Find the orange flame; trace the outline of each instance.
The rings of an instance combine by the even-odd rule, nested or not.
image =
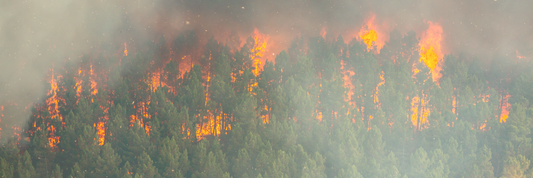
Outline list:
[[[502,123],[506,122],[507,118],[508,118],[511,107],[511,105],[512,104],[508,103],[508,99],[512,96],[508,94],[502,97],[502,99],[504,101],[501,102],[502,104],[501,108],[502,110],[500,118],[500,123]]]
[[[98,92],[97,83],[92,76],[91,78],[90,76],[91,90],[92,90],[91,95],[96,95]],[[90,71],[91,75],[93,75],[92,64],[90,67]]]
[[[151,77],[147,80],[150,80],[145,82],[150,86],[151,91],[154,92],[158,89],[157,88],[166,86],[170,88],[164,81],[165,80],[161,80],[161,73],[160,71],[156,71],[156,72],[151,73]]]
[[[481,97],[483,102],[489,102],[490,96],[489,94],[485,94],[487,95],[482,95]]]
[[[189,135],[190,137],[190,128],[188,127],[186,127],[186,123],[183,123],[182,126],[182,134],[185,134],[186,131],[188,137]],[[183,138],[186,139],[186,138],[187,137]]]
[[[75,88],[76,86],[76,92],[77,98],[80,98],[82,90],[82,82],[84,81],[78,78],[74,78],[76,79],[76,83]],[[81,76],[82,73],[81,66],[78,70],[78,76]]]
[[[146,132],[149,137],[150,135],[150,131],[151,133],[152,129],[150,125],[145,125],[144,130],[145,128],[145,132]]]
[[[128,54],[127,45],[125,41],[124,46],[124,56],[127,56]]]
[[[135,115],[131,115],[130,118],[130,126],[133,126],[136,120],[136,116]]]
[[[422,34],[422,38],[419,43],[420,49],[420,60],[418,61],[423,61],[427,67],[431,69],[432,73],[433,81],[437,81],[441,76],[440,72],[441,68],[438,64],[443,55],[441,48],[442,35],[443,31],[441,26],[437,23],[434,23],[428,20],[429,28]]]
[[[321,37],[325,39],[326,38],[327,30],[326,32],[326,27],[323,27],[320,33],[321,36],[323,36]]]
[[[372,45],[373,43],[373,42],[377,41],[378,37],[377,36],[377,32],[376,34],[375,30],[370,30],[366,32],[362,32],[365,33],[360,35],[361,39],[363,39],[365,44],[367,44],[367,49],[373,49]]]
[[[254,39],[255,43],[253,48],[251,49],[251,53],[250,58],[253,62],[254,70],[252,71],[255,76],[258,76],[260,68],[262,68],[264,63],[264,58],[263,61],[258,60],[262,58],[264,54],[263,54],[266,50],[267,46],[267,42],[269,38],[269,36],[261,33],[258,29],[254,29]]]
[[[130,127],[134,126],[135,122],[137,121],[137,122],[139,126],[139,127],[144,128],[146,133],[150,136],[151,126],[147,125],[144,124],[142,117],[138,118],[134,115],[131,115],[130,118]]]
[[[104,145],[105,139],[105,127],[104,122],[97,122],[99,123],[95,124],[96,130],[97,128],[98,141],[97,141],[99,145]]]
[[[198,141],[210,135],[216,136],[220,135],[223,130],[223,123],[224,125],[222,118],[223,118],[223,114],[222,113],[218,115],[214,116],[208,109],[207,111],[208,115],[203,117],[203,119],[207,121],[202,124],[197,124],[196,127],[197,128],[196,133],[197,139]],[[228,126],[227,130],[231,130],[231,126],[228,125]],[[200,117],[200,114],[197,115]]]
[[[20,126],[14,126],[12,127],[13,131],[13,138],[14,138],[19,141],[21,140],[21,137],[22,139],[20,132],[21,134],[22,130]],[[3,110],[3,105],[2,108]]]
[[[452,95],[452,111],[455,115],[456,114],[457,102],[456,96],[454,95]],[[454,89],[455,91],[455,88]]]
[[[521,55],[518,51],[517,49],[516,51],[516,57],[519,59],[525,59],[526,57]]]
[[[375,52],[379,54],[379,53],[381,49],[384,45],[386,41],[385,38],[386,37],[384,31],[374,24],[375,18],[376,17],[373,13],[370,18],[366,20],[365,25],[362,26],[358,34],[358,38],[364,42],[367,46],[367,50],[369,51],[374,49],[374,46],[376,46],[376,50]]]
[[[412,98],[411,106],[412,116],[411,114],[411,119],[413,126],[417,126],[419,125],[418,121],[420,118],[420,125],[426,122],[428,117],[430,113],[430,110],[427,106],[426,108],[427,103],[424,99],[420,99],[420,97],[416,96]],[[421,108],[421,111],[419,111],[419,108]],[[421,116],[418,114],[422,114]]]
[[[52,68],[52,77],[50,81],[51,89],[48,94],[49,95],[51,95],[51,97],[47,99],[46,104],[47,104],[49,113],[51,114],[51,118],[55,118],[54,119],[58,117],[62,120],[62,116],[60,116],[59,111],[59,101],[62,99],[57,96],[57,92],[59,91],[58,87],[57,82],[62,77],[61,75],[57,76],[57,80],[55,77],[54,79],[54,72]]]
[[[323,116],[322,112],[319,112],[317,111],[316,119],[320,121],[322,121],[323,117]]]
[[[376,92],[374,96],[374,103],[377,104],[377,107],[380,107],[379,96],[379,86],[383,85],[385,82],[384,75],[384,71],[383,71],[379,74],[380,76],[381,81],[376,87]]]
[[[261,116],[263,120],[264,125],[265,124],[269,123],[269,114],[266,114]],[[269,111],[269,109],[267,105],[265,104],[264,108],[262,109],[268,113]]]
[[[480,126],[480,130],[485,131],[486,131],[486,123],[484,123]]]
[[[350,103],[348,104],[353,107],[351,108],[355,108],[355,105],[356,103],[352,101],[352,97],[354,93],[354,86],[352,83],[351,78],[354,74],[355,76],[355,72],[346,69],[343,67],[347,64],[342,60],[341,61],[341,68],[343,76],[344,83],[344,87],[348,89],[346,97],[345,96],[344,100]]]
[[[415,79],[416,79],[416,74],[421,71],[416,67],[416,63],[413,63],[412,68],[412,73],[413,73],[411,77]]]
[[[51,148],[56,148],[58,143],[59,143],[60,139],[59,141],[60,137],[59,136],[55,136],[56,131],[57,131],[55,127],[52,125],[51,124],[49,128],[50,132],[50,137],[48,138],[49,142],[50,149]]]

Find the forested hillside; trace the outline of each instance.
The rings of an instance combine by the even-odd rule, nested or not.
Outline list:
[[[529,100],[533,99],[533,69],[529,61],[511,56],[496,57],[492,60],[471,58],[456,54],[449,54],[433,61],[419,51],[420,38],[413,32],[402,35],[396,31],[392,31],[388,42],[380,46],[371,40],[343,39],[342,35],[335,38],[323,36],[296,38],[288,49],[275,54],[263,54],[266,43],[260,35],[249,37],[237,49],[213,38],[201,45],[195,32],[184,33],[173,39],[165,37],[135,46],[124,44],[104,46],[71,62],[61,70],[52,70],[47,80],[47,98],[32,106],[32,116],[26,124],[14,129],[20,131],[0,147],[0,177],[127,177],[262,178],[303,177],[308,178],[399,177],[533,177],[531,132],[533,111],[529,106]]]

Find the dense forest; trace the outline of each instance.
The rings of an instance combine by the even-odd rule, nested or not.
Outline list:
[[[268,58],[262,51],[265,46],[258,37],[248,37],[237,50],[213,38],[201,45],[195,32],[187,32],[171,40],[165,37],[128,48],[127,44],[101,47],[100,51],[73,59],[61,70],[52,71],[47,81],[47,97],[33,106],[28,123],[15,130],[23,131],[12,137],[0,147],[0,177],[76,177],[132,177],[136,178],[171,177],[209,178],[213,177],[236,178],[328,177],[332,178],[379,177],[401,178],[406,177],[533,177],[531,132],[533,111],[529,106],[529,100],[533,99],[533,68],[528,61],[509,56],[497,56],[492,59],[478,59],[452,53],[441,58],[436,69],[420,59],[419,39],[413,31],[404,35],[392,30],[388,42],[379,50],[361,40],[353,39],[314,37],[297,37],[289,48]]]

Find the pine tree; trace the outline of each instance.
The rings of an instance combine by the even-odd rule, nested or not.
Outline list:
[[[59,164],[59,166],[65,168],[69,168],[74,165],[74,163],[78,162],[80,158],[80,153],[81,151],[76,144],[72,143],[77,143],[79,128],[81,124],[79,120],[78,121],[79,117],[75,115],[71,110],[68,115],[64,118],[65,122],[65,127],[59,127],[60,140],[58,144],[58,150],[62,151],[57,153],[57,159],[62,160]],[[70,169],[67,169],[63,174],[70,175]]]
[[[398,157],[397,159],[392,151],[388,154],[386,163],[383,166],[383,173],[384,177],[391,178],[399,178],[402,176],[397,168],[397,167],[399,163]]]
[[[95,172],[95,167],[96,167],[95,163],[97,160],[98,156],[100,152],[100,147],[97,143],[97,136],[94,128],[90,126],[86,125],[85,125],[83,129],[83,133],[81,134],[77,140],[77,144],[80,151],[80,155],[79,164],[80,169],[84,171],[85,176],[93,177]]]
[[[73,167],[71,173],[70,177],[75,178],[85,178],[85,175],[86,171],[85,170],[81,170],[78,163],[76,162]]]
[[[205,178],[212,177],[216,177],[222,175],[224,175],[226,172],[224,165],[226,164],[225,161],[225,155],[221,153],[223,152],[220,150],[218,151],[220,152],[215,155],[213,152],[209,152],[208,156],[207,157],[207,161],[206,161],[203,173],[207,173],[204,175],[208,176]]]
[[[35,132],[31,140],[31,144],[32,148],[30,149],[32,154],[35,165],[35,170],[36,174],[42,177],[49,177],[53,169],[53,160],[55,156],[55,152],[52,151],[51,145],[50,145],[47,137],[49,133],[47,127],[43,124],[40,125],[41,129]]]
[[[450,171],[451,169],[449,176],[452,177],[456,177],[461,175],[463,171],[464,158],[463,153],[461,147],[456,140],[452,137],[448,141],[445,145],[444,149],[443,150],[445,153],[449,155],[448,163],[447,163],[449,166]]]
[[[448,155],[446,155],[443,151],[439,149],[436,149],[430,152],[430,163],[428,167],[428,171],[426,175],[428,177],[432,177],[436,178],[443,177],[448,177],[449,171],[448,164],[447,166],[448,159]]]
[[[129,162],[127,160],[126,162],[120,170],[119,177],[124,178],[130,178],[132,177],[131,173],[132,175],[132,170],[131,170],[132,168]]]
[[[14,176],[14,169],[13,165],[9,164],[6,160],[0,157],[0,177],[11,178]]]
[[[147,178],[156,178],[160,177],[159,172],[158,174],[158,169],[153,165],[153,161],[150,159],[149,155],[145,152],[143,152],[139,157],[138,155],[137,161],[136,178],[137,176],[138,175]]]
[[[325,160],[319,153],[315,153],[315,154],[305,162],[304,162],[302,170],[302,178],[326,178],[324,162]]]
[[[235,118],[238,119],[239,123],[244,130],[246,132],[247,132],[255,128],[256,121],[258,116],[256,112],[257,104],[257,100],[253,97],[246,93],[240,96],[240,100],[237,104],[233,111],[234,115]]]
[[[59,165],[56,164],[55,168],[52,172],[50,178],[63,178],[63,174]]]
[[[202,76],[201,67],[196,64],[189,73],[185,73],[183,81],[179,89],[178,93],[182,93],[176,97],[177,102],[189,109],[188,111],[189,115],[189,124],[193,126],[202,122],[198,116],[200,112],[205,106],[205,90],[203,86],[202,87],[203,79],[200,77]],[[196,139],[196,127],[191,127],[191,137]]]
[[[37,177],[35,170],[32,164],[32,161],[29,153],[27,152],[29,151],[25,151],[25,152],[21,158],[18,163],[17,168],[18,177],[23,178],[30,178]]]
[[[426,151],[421,147],[420,147],[411,155],[410,160],[410,167],[408,171],[408,176],[411,177],[426,177],[426,175],[428,168],[430,164],[430,160],[429,159]]]
[[[144,152],[150,153],[151,154],[153,153],[153,149],[152,144],[149,139],[149,137],[146,132],[144,127],[141,127],[137,121],[136,120],[131,127],[127,129],[127,133],[125,139],[124,137],[126,144],[124,150],[121,156],[124,160],[125,161],[129,161],[134,162],[136,157],[138,157]]]
[[[514,146],[515,150],[511,150],[519,154],[525,155],[530,153],[525,150],[531,150],[531,138],[528,138],[527,135],[530,135],[531,131],[530,132],[531,119],[526,114],[526,109],[519,103],[513,104],[509,115],[508,122],[505,126],[504,137]]]
[[[363,178],[363,176],[358,172],[356,167],[354,166],[356,165],[352,165],[348,170],[341,169],[336,177],[337,178]]]
[[[483,177],[490,178],[494,178],[494,169],[491,162],[492,154],[490,148],[488,148],[485,144],[483,147],[478,150],[476,159],[474,163],[471,166],[469,170],[469,176],[473,178],[479,178]]]
[[[520,177],[529,177],[532,175],[525,175],[527,174],[526,170],[528,169],[530,164],[530,160],[521,155],[516,155],[518,156],[511,156],[506,159],[502,175],[501,177],[503,178]]]
[[[111,143],[106,143],[102,148],[100,154],[97,159],[95,163],[95,176],[98,177],[105,177],[107,176],[114,177],[118,176],[119,172],[119,165],[121,162],[120,156],[116,153],[114,151],[111,145]]]
[[[234,176],[239,178],[240,177],[245,177],[242,175],[246,174],[247,176],[252,175],[252,169],[251,160],[247,150],[243,148],[244,149],[239,150],[238,156],[235,159],[233,163],[233,168],[232,168]]]
[[[180,153],[179,148],[174,138],[170,139],[169,140],[167,136],[162,142],[162,146],[160,149],[159,157],[158,166],[161,170],[161,175],[165,177],[169,177],[178,178],[183,177],[183,173],[181,171],[184,166],[180,165],[183,155]]]

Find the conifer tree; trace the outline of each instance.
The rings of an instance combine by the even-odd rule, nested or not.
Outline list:
[[[153,164],[153,162],[149,156],[146,152],[143,152],[137,159],[137,166],[136,173],[135,177],[140,176],[147,178],[156,178],[160,177],[158,170]]]
[[[183,177],[182,168],[182,167],[186,167],[179,164],[181,164],[180,160],[182,159],[183,155],[184,154],[180,153],[179,148],[176,142],[175,138],[169,139],[168,137],[163,140],[159,155],[158,167],[161,168],[161,175],[164,177],[168,177],[179,178]]]
[[[0,157],[0,177],[12,178],[14,173],[14,167],[4,159]]]
[[[29,153],[27,152],[29,151],[25,151],[18,163],[17,168],[18,177],[25,178],[32,178],[37,176],[34,168],[32,164],[32,161]]]
[[[121,162],[120,156],[116,153],[114,151],[111,145],[111,143],[105,143],[101,150],[100,154],[97,159],[95,163],[96,166],[95,171],[95,176],[98,177],[103,177],[108,176],[113,177],[118,176],[119,172],[119,166]]]
[[[72,169],[70,177],[75,178],[85,178],[85,175],[86,171],[81,169],[79,166],[80,165],[76,162],[72,168]]]
[[[59,165],[56,164],[55,168],[52,172],[50,178],[63,178],[63,174]]]

